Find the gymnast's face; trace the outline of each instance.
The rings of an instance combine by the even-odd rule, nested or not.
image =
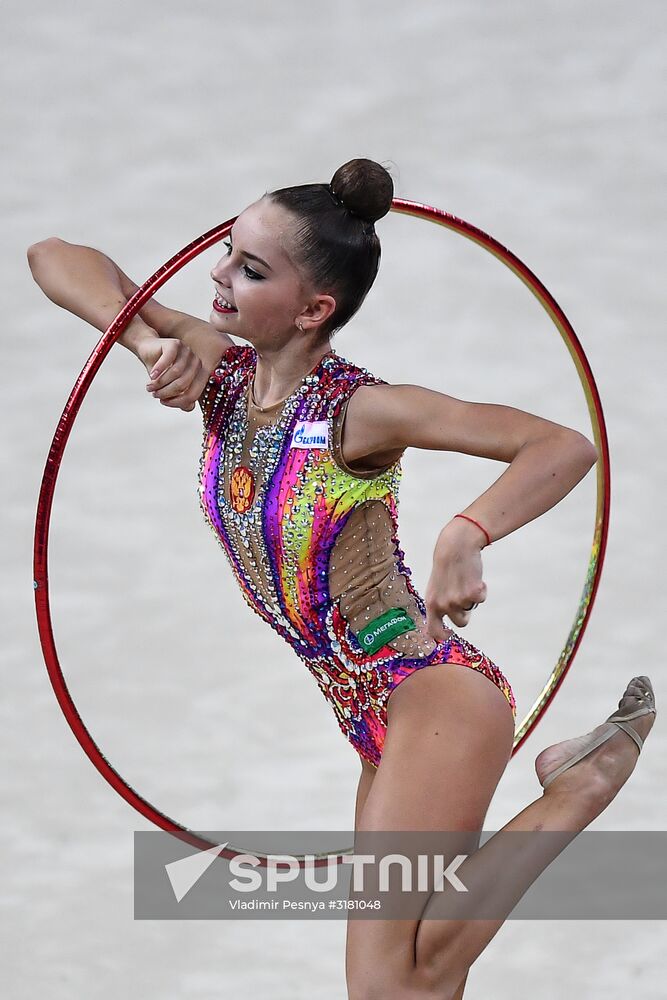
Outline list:
[[[266,346],[281,346],[293,336],[305,336],[295,325],[300,321],[306,332],[317,332],[319,327],[335,308],[335,300],[329,295],[317,293],[302,270],[295,265],[290,252],[290,243],[296,221],[291,213],[264,197],[240,214],[232,228],[227,245],[227,252],[210,271],[215,285],[216,295],[209,321],[216,329],[248,341],[259,348]]]

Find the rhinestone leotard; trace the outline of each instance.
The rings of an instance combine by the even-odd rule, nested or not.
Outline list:
[[[200,503],[206,519],[225,552],[247,603],[291,645],[310,671],[332,707],[341,730],[360,755],[377,767],[381,759],[387,724],[387,702],[393,689],[414,671],[433,664],[460,663],[482,672],[501,689],[516,717],[516,703],[509,681],[488,657],[454,632],[439,644],[426,632],[426,605],[412,583],[398,539],[398,494],[402,470],[399,461],[384,469],[353,471],[345,462],[341,451],[342,429],[349,400],[358,386],[387,383],[330,350],[269,419],[249,406],[249,387],[256,368],[256,351],[250,346],[234,345],[226,350],[200,397],[204,427],[198,486]]]

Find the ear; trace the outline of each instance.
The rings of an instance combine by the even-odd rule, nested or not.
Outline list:
[[[295,319],[295,325],[301,324],[305,332],[315,331],[327,321],[336,309],[336,301],[331,295],[325,294],[318,294],[313,296],[301,312]]]

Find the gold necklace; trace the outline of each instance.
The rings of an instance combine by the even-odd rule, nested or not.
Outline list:
[[[254,392],[254,388],[255,374],[250,384],[250,389],[251,403],[259,412],[263,413],[268,411],[283,403],[291,396],[301,383],[306,376],[315,369],[313,368],[301,378],[297,384],[287,396],[273,404],[263,407],[256,403]],[[319,360],[315,368],[319,365],[323,357],[333,352],[333,348],[324,354]]]
[[[263,407],[256,403],[254,392],[254,376],[250,385],[251,403],[259,412],[264,413],[283,403],[289,397],[290,393],[286,397],[267,407]]]

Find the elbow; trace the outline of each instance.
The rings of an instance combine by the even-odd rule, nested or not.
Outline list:
[[[599,458],[599,453],[597,448],[593,442],[584,435],[577,431],[569,430],[569,435],[573,452],[573,456],[576,460],[577,464],[582,470],[582,476],[586,474],[597,462]]]
[[[33,274],[38,263],[44,258],[46,254],[52,251],[64,242],[58,237],[50,237],[35,243],[28,247],[27,252],[27,257],[29,265]]]
[[[597,446],[589,439],[583,435],[580,435],[581,439],[581,446],[583,454],[583,459],[585,462],[587,471],[591,469],[598,461],[600,456]]]

